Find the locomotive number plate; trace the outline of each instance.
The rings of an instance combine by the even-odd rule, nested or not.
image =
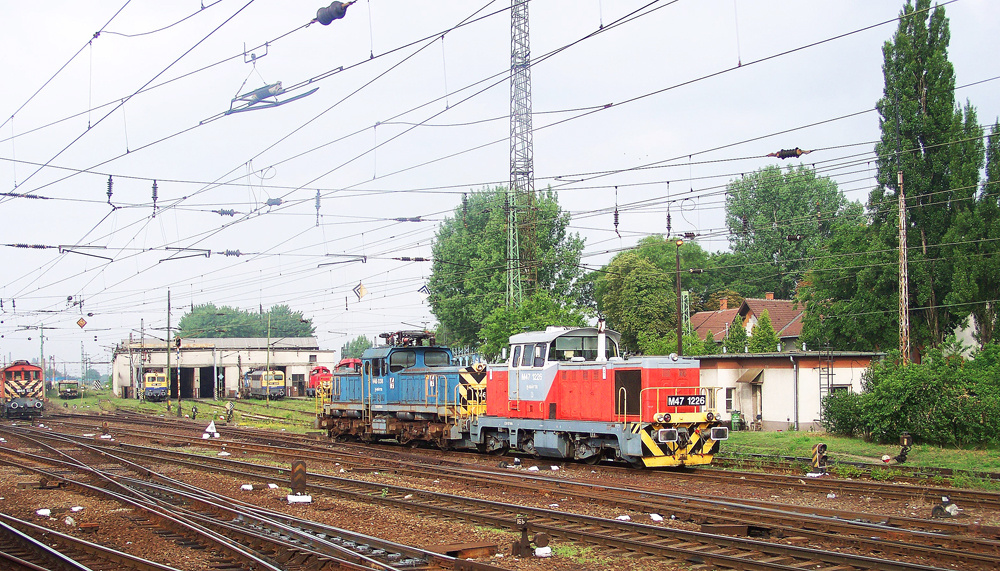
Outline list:
[[[707,403],[707,399],[706,395],[676,395],[676,396],[667,396],[667,406],[705,406]]]

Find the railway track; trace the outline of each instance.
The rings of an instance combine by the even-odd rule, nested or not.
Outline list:
[[[331,494],[357,501],[366,501],[488,525],[510,527],[517,515],[528,515],[533,529],[561,538],[601,545],[612,545],[621,550],[656,557],[670,556],[720,567],[745,568],[834,568],[838,565],[876,569],[931,569],[902,559],[960,562],[964,568],[994,569],[1000,564],[996,541],[971,535],[970,530],[897,518],[891,521],[865,521],[862,513],[846,522],[843,513],[797,513],[780,506],[714,500],[687,495],[664,494],[646,490],[587,485],[539,477],[486,472],[480,469],[425,465],[393,468],[394,473],[406,472],[407,477],[447,477],[494,487],[524,488],[573,495],[647,513],[653,510],[703,523],[704,529],[770,536],[772,541],[714,533],[688,531],[583,516],[562,511],[465,497],[458,498],[410,486],[396,486],[332,476],[313,475],[312,493]],[[114,452],[147,463],[167,461],[194,469],[271,478],[286,476],[288,470],[188,454],[119,444]],[[257,454],[276,452],[256,445],[229,442],[228,450],[241,450]],[[802,544],[827,545],[840,550],[853,549],[855,554],[806,548]],[[754,561],[754,567],[736,566],[729,553]],[[878,553],[878,558],[867,558],[860,553]],[[284,451],[300,455],[308,450]],[[213,439],[207,446],[221,445]],[[376,469],[387,470],[384,464]]]
[[[419,549],[401,545],[269,511],[171,479],[101,448],[47,432],[3,429],[11,436],[50,453],[45,456],[24,451],[13,454],[4,449],[0,462],[36,473],[47,481],[88,494],[107,496],[141,511],[143,515],[133,518],[133,524],[167,535],[182,545],[209,547],[226,554],[226,560],[214,563],[212,568],[265,570],[376,569],[392,570],[405,568],[489,571],[499,569],[491,565],[461,560]],[[142,478],[121,475],[121,468],[126,468]],[[100,479],[105,486],[97,486],[84,480]],[[85,463],[79,456],[91,456],[96,460]],[[65,474],[76,471],[77,479]],[[113,463],[113,469],[98,467]]]
[[[178,569],[150,561],[4,514],[0,513],[0,560],[3,564],[3,568],[16,571],[75,570],[111,571],[116,570],[157,571],[178,571]]]

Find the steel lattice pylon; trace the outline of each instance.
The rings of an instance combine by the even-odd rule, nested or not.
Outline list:
[[[507,305],[512,306],[520,305],[523,297],[521,252],[519,242],[518,209],[528,201],[534,190],[533,169],[529,29],[527,0],[511,0],[511,64],[510,87],[510,180],[507,196],[508,240],[507,257]]]

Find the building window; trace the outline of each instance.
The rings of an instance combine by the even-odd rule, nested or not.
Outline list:
[[[317,363],[317,355],[309,355],[309,357],[308,362],[311,364]]]
[[[850,392],[850,386],[843,385],[841,386],[830,386],[830,392],[831,394],[843,392],[845,393]]]
[[[725,408],[726,412],[732,412],[734,409],[735,391],[737,390],[734,388],[725,388]]]

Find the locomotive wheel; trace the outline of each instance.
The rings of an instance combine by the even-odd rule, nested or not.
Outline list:
[[[600,463],[602,459],[602,454],[594,454],[594,455],[587,457],[583,459],[584,463],[588,465],[596,465]]]

